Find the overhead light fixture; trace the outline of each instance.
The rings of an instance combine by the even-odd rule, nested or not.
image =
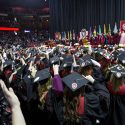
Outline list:
[[[30,30],[24,30],[25,33],[30,33]]]

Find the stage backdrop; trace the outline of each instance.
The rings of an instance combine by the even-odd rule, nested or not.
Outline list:
[[[100,25],[102,26],[103,29],[103,26],[104,22],[107,26],[108,28],[108,24],[111,24],[111,28],[113,28],[116,21],[119,28],[120,22],[120,20],[124,20],[125,18],[125,0],[50,0],[49,4],[50,10],[50,31],[52,34],[57,31],[61,32],[65,31],[74,30],[77,34],[83,27],[88,29],[90,26],[92,27]]]

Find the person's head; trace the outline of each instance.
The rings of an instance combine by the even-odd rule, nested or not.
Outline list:
[[[125,80],[124,78],[118,78],[113,74],[111,74],[109,78],[109,81],[112,85],[112,90],[116,92],[120,89],[120,86],[124,84]]]
[[[38,85],[37,86],[37,90],[39,98],[41,108],[42,107],[43,107],[45,103],[46,99],[46,94],[47,94],[49,90],[52,86],[51,78],[49,77],[51,77],[50,72],[48,68],[41,70],[36,73],[34,80],[34,84]]]
[[[71,67],[66,67],[62,69],[59,71],[60,76],[63,77],[64,77],[70,74],[71,72]]]
[[[87,66],[85,67],[81,67],[79,73],[80,71],[80,74],[87,76],[88,75],[92,75],[93,74],[93,70],[92,66]]]
[[[108,83],[111,83],[112,85],[112,90],[117,92],[120,88],[121,85],[125,84],[124,71],[125,73],[124,67],[120,65],[115,65],[111,67],[110,67],[108,71],[107,72],[107,77]]]
[[[78,63],[79,66],[80,64],[79,73],[85,76],[90,75],[94,74],[93,73],[93,64],[91,59],[92,57],[91,56],[87,54],[88,55],[86,55],[81,58],[79,58]]]

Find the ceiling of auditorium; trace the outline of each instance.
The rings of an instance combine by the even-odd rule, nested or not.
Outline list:
[[[49,6],[48,5],[49,0],[0,0],[0,9],[7,9],[13,7],[18,7],[29,8],[34,9],[32,8],[36,9],[41,8]]]

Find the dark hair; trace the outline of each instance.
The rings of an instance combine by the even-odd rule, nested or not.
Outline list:
[[[92,74],[88,74],[88,71],[92,70],[90,71],[94,71],[93,70],[92,66],[87,66],[85,67],[81,67],[79,71],[79,73],[86,76],[86,75],[90,75]]]
[[[61,77],[61,78],[66,76],[70,74],[71,72],[71,67],[67,67],[65,68],[59,72],[59,73]]]

